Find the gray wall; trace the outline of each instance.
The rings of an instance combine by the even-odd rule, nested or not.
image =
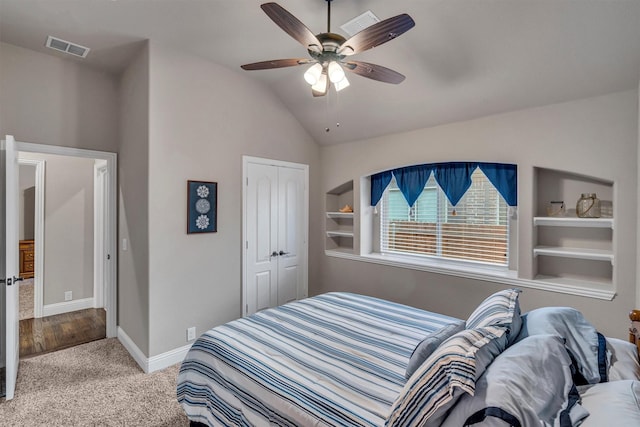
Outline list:
[[[322,148],[322,192],[327,191],[349,180],[354,180],[355,206],[360,206],[360,177],[383,170],[405,165],[444,161],[492,161],[518,164],[519,174],[518,240],[519,244],[518,265],[521,277],[528,278],[532,275],[532,218],[535,210],[533,172],[534,166],[562,170],[616,182],[616,242],[617,296],[612,302],[526,288],[521,299],[524,310],[546,305],[570,305],[579,309],[606,334],[625,338],[628,325],[627,313],[634,307],[636,299],[636,261],[638,125],[638,94],[636,90],[520,111],[405,133]],[[463,318],[468,316],[476,304],[492,292],[504,287],[492,283],[324,256],[320,267],[321,277],[320,286],[312,289],[314,294],[334,290],[348,290],[390,299]]]
[[[121,136],[119,148],[119,190],[118,297],[118,324],[145,354],[149,352],[149,207],[148,203],[149,177],[148,155],[149,151],[149,49],[147,44],[123,74],[120,83],[120,110]],[[124,252],[122,244],[123,238],[128,240],[128,249]]]
[[[113,76],[81,65],[74,61],[64,60],[54,56],[39,53],[4,43],[0,43],[0,115],[3,119],[0,123],[0,135],[13,135],[17,141],[115,152],[117,148],[118,126],[117,81]]]
[[[199,332],[241,316],[241,273],[242,155],[247,155],[310,164],[310,224],[319,224],[321,216],[319,181],[319,148],[279,100],[270,92],[243,75],[241,70],[234,72],[207,61],[151,43],[150,68],[149,207],[149,275],[150,356],[156,355],[186,344],[186,327],[195,326]],[[218,182],[218,233],[186,235],[186,184],[189,179]],[[314,232],[310,241],[310,286],[316,286],[318,249],[321,241]]]
[[[27,159],[41,159],[45,161],[44,251],[44,271],[43,284],[45,305],[64,302],[64,291],[72,291],[73,300],[93,297],[94,209],[94,160],[91,159],[20,152],[20,157]]]

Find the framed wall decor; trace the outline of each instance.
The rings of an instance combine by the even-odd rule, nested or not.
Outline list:
[[[217,182],[197,181],[189,180],[187,184],[188,197],[187,216],[187,234],[198,233],[202,233],[217,232]]]

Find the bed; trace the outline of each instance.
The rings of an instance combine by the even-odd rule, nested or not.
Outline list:
[[[640,392],[640,367],[635,346],[623,341],[603,337],[574,310],[564,307],[560,321],[549,322],[549,316],[558,316],[557,309],[520,314],[518,290],[506,290],[491,295],[465,320],[358,294],[339,292],[327,293],[256,313],[209,330],[196,340],[182,363],[177,381],[177,398],[193,425],[226,426],[415,426],[512,425],[529,426],[533,420],[539,425],[596,427],[599,420],[607,419],[607,427],[640,425],[640,410],[636,407]],[[514,390],[525,388],[525,393],[535,393],[533,378],[543,384],[544,396],[514,397]],[[554,331],[548,331],[545,323],[570,323]],[[617,424],[611,412],[616,404],[621,421]]]

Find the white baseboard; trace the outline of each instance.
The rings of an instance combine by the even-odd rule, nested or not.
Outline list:
[[[44,304],[42,313],[44,317],[56,315],[94,307],[94,298],[84,298],[86,299],[81,299],[51,304],[45,305]]]
[[[118,339],[145,373],[151,373],[168,367],[181,362],[183,360],[191,346],[191,344],[189,344],[149,358],[140,350],[130,337],[126,334],[122,328],[118,327]]]

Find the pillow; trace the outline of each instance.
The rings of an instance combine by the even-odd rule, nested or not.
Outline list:
[[[416,346],[409,360],[405,376],[408,380],[415,371],[433,352],[440,344],[453,335],[465,329],[465,325],[462,321],[461,323],[454,323],[446,325],[440,329],[430,334]]]
[[[520,291],[516,289],[507,289],[495,293],[487,298],[471,313],[466,322],[466,327],[470,329],[489,326],[503,326],[508,329],[507,334],[509,338],[509,343],[513,342],[520,331],[521,325],[520,308],[518,298]]]
[[[520,341],[530,335],[545,334],[557,335],[565,339],[565,345],[574,361],[577,372],[574,378],[577,385],[598,383],[607,381],[608,361],[606,351],[606,340],[583,316],[578,310],[567,307],[545,307],[528,312],[522,316],[522,328],[516,341]]]
[[[482,328],[462,330],[442,343],[414,373],[407,382],[393,404],[385,425],[402,427],[423,426],[439,426],[447,412],[462,394],[473,394],[476,380],[497,354],[504,350],[507,344],[506,329],[499,327]]]
[[[636,345],[626,341],[614,338],[606,337],[607,351],[611,355],[608,376],[608,381],[629,380],[640,380],[640,365],[638,355],[638,350]]]
[[[564,341],[561,337],[550,335],[535,335],[513,345],[497,356],[476,383],[475,394],[462,395],[441,426],[448,427],[501,425],[523,427],[547,425],[572,426],[587,416],[588,412],[578,404],[579,396],[572,379],[571,360],[564,346]]]
[[[636,426],[640,425],[640,382],[633,380],[620,380],[591,386],[581,394],[582,400],[582,404],[590,413],[589,417],[585,419],[581,427],[624,426]]]

